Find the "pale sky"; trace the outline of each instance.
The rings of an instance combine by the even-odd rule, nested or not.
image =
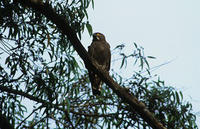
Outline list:
[[[172,62],[160,68],[153,72],[154,74],[158,74],[166,84],[171,85],[177,89],[182,91],[184,96],[184,100],[190,101],[193,105],[194,113],[197,114],[197,121],[199,128],[200,126],[200,109],[200,89],[199,85],[200,63],[200,15],[200,0],[122,0],[95,0],[95,8],[88,11],[89,15],[89,20],[93,27],[94,32],[101,32],[105,34],[107,40],[113,48],[120,44],[124,43],[128,46],[134,42],[143,47],[147,56],[148,55],[154,56],[158,59],[151,61],[150,65],[153,66],[159,65],[168,61],[173,60]],[[82,42],[86,48],[91,42],[91,37],[85,33],[82,37]]]

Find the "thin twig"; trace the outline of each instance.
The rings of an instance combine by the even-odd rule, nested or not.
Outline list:
[[[33,113],[39,109],[41,108],[39,106],[36,110],[35,108],[23,121],[15,128],[18,129],[22,124],[23,123],[33,114]]]

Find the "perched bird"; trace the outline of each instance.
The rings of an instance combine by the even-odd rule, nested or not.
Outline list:
[[[104,69],[108,71],[110,70],[110,64],[111,58],[110,45],[107,43],[104,35],[98,32],[93,34],[93,40],[91,44],[88,48],[88,53],[92,58],[92,59],[96,60],[97,63]],[[98,75],[93,72],[94,71],[89,70],[89,77],[91,82],[93,95],[100,95],[101,91],[101,87],[103,82],[102,81],[98,76]]]

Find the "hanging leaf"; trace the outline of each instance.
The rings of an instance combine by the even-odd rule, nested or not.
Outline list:
[[[90,36],[93,34],[92,26],[88,23],[90,22],[87,22],[86,25],[86,27]]]

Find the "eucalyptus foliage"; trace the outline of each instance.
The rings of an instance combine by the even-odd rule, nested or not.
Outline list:
[[[91,90],[90,83],[88,77],[87,70],[81,64],[81,60],[71,45],[67,37],[60,32],[55,25],[41,14],[29,8],[16,3],[11,0],[1,0],[0,3],[0,89],[0,116],[5,116],[10,124],[17,128],[56,128],[60,129],[65,128],[126,128],[131,127],[147,129],[151,127],[136,113],[131,113],[129,105],[125,103],[104,84],[101,96],[93,96]],[[112,77],[122,86],[137,97],[140,101],[144,102],[148,109],[155,114],[156,118],[162,122],[165,127],[172,129],[193,129],[197,128],[195,121],[196,117],[192,112],[192,105],[188,102],[184,102],[182,92],[176,90],[170,86],[166,86],[164,82],[157,77],[152,78],[150,66],[148,60],[153,56],[145,56],[143,48],[134,43],[133,46],[133,52],[127,55],[123,52],[125,45],[118,45],[113,51],[117,51],[120,63],[120,68],[124,69],[129,62],[134,62],[133,67],[137,69],[130,78],[125,78],[114,71],[111,72]],[[91,6],[94,7],[94,0],[67,0],[63,1],[51,0],[49,4],[55,9],[57,13],[65,18],[80,38],[83,31],[87,29],[88,33],[92,35],[92,28],[88,20],[87,8]]]

